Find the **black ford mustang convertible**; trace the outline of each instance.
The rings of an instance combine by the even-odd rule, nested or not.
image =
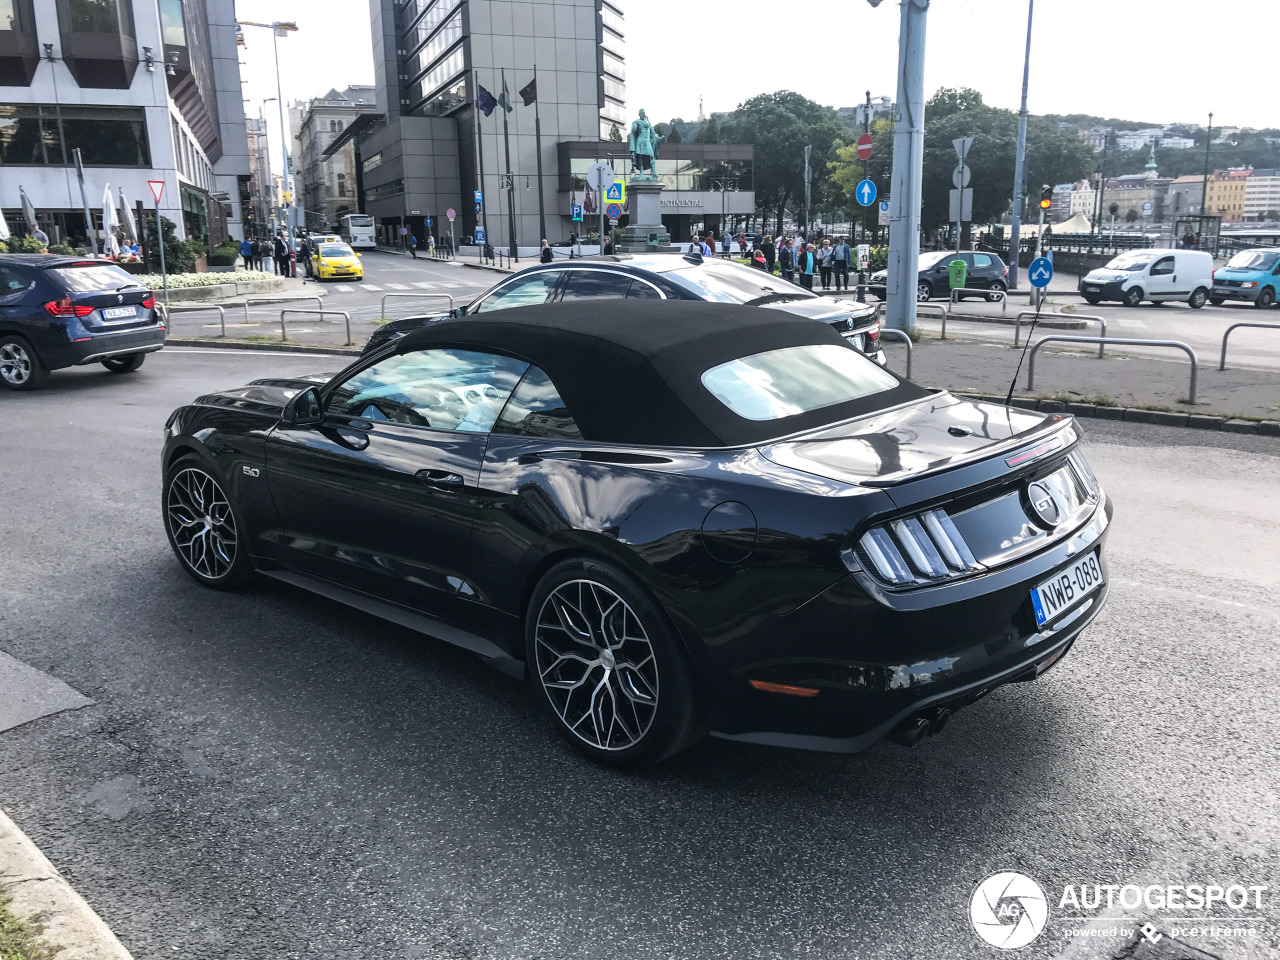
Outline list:
[[[824,325],[770,311],[700,302],[617,301],[528,307],[422,328],[363,358],[332,378],[269,379],[200,398],[169,417],[163,456],[163,515],[173,549],[188,574],[209,587],[234,588],[260,572],[465,647],[531,684],[563,736],[591,757],[614,764],[651,763],[704,736],[854,753],[884,738],[911,743],[942,728],[950,714],[1005,683],[1032,680],[1062,657],[1105,602],[1108,572],[1103,546],[1112,508],[1082,455],[1075,422],[929,391],[884,370]]]

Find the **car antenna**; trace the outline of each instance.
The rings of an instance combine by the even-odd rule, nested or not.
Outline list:
[[[1035,315],[1028,331],[1013,379],[1011,381],[1005,403],[1006,407],[1010,405],[1012,397],[1021,368],[1024,359],[1040,315],[1041,305],[1043,301],[1043,292],[1033,287],[1037,291]]]

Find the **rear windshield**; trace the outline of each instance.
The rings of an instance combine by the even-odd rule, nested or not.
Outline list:
[[[50,275],[66,290],[73,293],[113,292],[119,289],[140,286],[131,275],[116,265],[103,263],[81,266],[73,265],[51,268],[45,272]]]
[[[891,390],[900,384],[896,378],[850,347],[832,344],[812,344],[777,349],[723,363],[706,370],[701,377],[704,386],[736,415],[754,421],[776,420]]]
[[[1280,256],[1280,251],[1249,250],[1240,252],[1230,259],[1226,266],[1228,269],[1247,270],[1268,270],[1272,268]]]
[[[666,272],[664,277],[693,293],[700,299],[707,301],[740,304],[752,304],[766,300],[777,302],[782,296],[791,299],[807,299],[816,296],[795,284],[756,269],[736,265],[706,263]]]

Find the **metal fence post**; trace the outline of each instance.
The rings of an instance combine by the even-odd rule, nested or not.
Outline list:
[[[1280,330],[1280,324],[1272,324],[1257,322],[1240,322],[1230,325],[1225,332],[1222,340],[1219,371],[1225,370],[1225,364],[1227,352],[1227,342],[1231,332],[1238,328],[1243,327],[1266,329],[1275,329]]]
[[[1125,345],[1165,347],[1179,349],[1187,353],[1191,362],[1191,367],[1188,402],[1193,406],[1196,402],[1198,374],[1198,358],[1194,350],[1187,344],[1179,341],[1157,340],[1150,340],[1134,338],[1108,338],[1053,335],[1048,335],[1035,343],[1031,348],[1028,360],[1028,373],[1027,390],[1034,390],[1035,359],[1039,349],[1049,342]]]

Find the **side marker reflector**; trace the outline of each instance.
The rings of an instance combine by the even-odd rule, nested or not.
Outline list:
[[[754,679],[749,681],[750,685],[756,689],[766,692],[772,692],[804,697],[814,697],[819,693],[819,689],[776,683]]]

